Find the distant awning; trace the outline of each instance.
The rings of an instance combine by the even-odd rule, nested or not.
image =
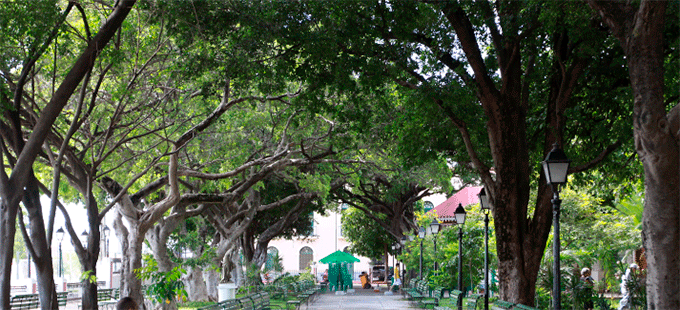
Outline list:
[[[470,186],[462,189],[445,201],[434,208],[431,212],[435,212],[439,221],[443,224],[449,225],[456,224],[455,215],[455,210],[458,204],[462,204],[464,207],[468,205],[479,203],[478,195],[482,188],[481,186]]]
[[[359,262],[361,261],[357,258],[348,253],[341,251],[337,251],[319,260],[319,262],[326,264],[345,262]]]

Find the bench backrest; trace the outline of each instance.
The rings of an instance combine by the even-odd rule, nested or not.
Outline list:
[[[538,308],[528,306],[521,304],[516,304],[513,308],[513,310],[515,309],[528,310],[538,310]]]
[[[239,302],[237,300],[233,299],[232,300],[228,300],[224,301],[208,306],[197,309],[199,310],[239,310],[241,306]]]
[[[507,310],[511,309],[514,305],[513,303],[501,300],[495,300],[491,305],[491,309],[494,310]]]
[[[221,308],[219,309],[224,310],[237,310],[241,309],[241,305],[237,300],[233,299],[232,300],[222,301],[224,302],[220,303]]]
[[[458,290],[452,290],[450,291],[450,295],[451,303],[453,304],[457,307],[459,307],[462,305],[463,293],[462,291]]]
[[[469,310],[475,310],[479,301],[483,295],[479,294],[472,294],[465,298],[464,309]]]
[[[40,307],[39,296],[38,294],[25,294],[23,295],[17,295],[12,297],[10,301],[10,309],[36,309]]]
[[[117,300],[117,297],[115,291],[117,289],[98,289],[97,292],[97,300],[100,301]]]
[[[63,307],[65,307],[67,303],[68,292],[58,292],[57,295],[57,300],[58,306]]]
[[[423,280],[418,283],[417,288],[416,288],[419,293],[424,296],[429,296],[429,286],[427,282],[427,280]]]
[[[418,279],[414,278],[413,278],[409,280],[408,285],[409,288],[415,288],[418,282]]]
[[[253,301],[250,297],[246,296],[238,299],[237,299],[240,304],[241,309],[246,310],[255,310],[255,306]]]
[[[432,297],[437,301],[442,298],[442,294],[444,289],[443,287],[436,287],[432,292]]]
[[[266,292],[259,292],[254,294],[250,295],[251,300],[253,301],[254,307],[255,309],[259,309],[268,308],[269,306],[269,294]]]
[[[28,309],[39,308],[40,305],[39,296],[38,294],[26,294],[22,295],[17,295],[11,298],[10,305],[10,309]],[[65,307],[67,303],[68,292],[57,292],[57,304],[61,307]]]

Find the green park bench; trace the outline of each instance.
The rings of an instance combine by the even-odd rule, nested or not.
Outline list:
[[[67,303],[68,292],[57,292],[57,302],[59,307],[66,307]]]
[[[287,307],[292,307],[298,310],[302,303],[308,304],[309,300],[316,294],[316,290],[307,286],[304,281],[299,283],[290,283],[291,290],[295,298],[287,301]]]
[[[246,296],[239,298],[236,299],[240,305],[240,309],[245,310],[255,310],[255,306],[253,301],[249,296]]]
[[[442,297],[442,295],[444,288],[442,287],[437,287],[432,291],[431,298],[426,298],[422,299],[419,303],[420,307],[424,308],[428,309],[430,306],[433,310],[436,306],[439,306],[439,302]]]
[[[117,302],[120,297],[119,288],[101,289],[97,288],[97,303],[100,308],[106,308],[104,309],[114,308]],[[82,304],[78,304],[78,309],[82,309]]]
[[[493,310],[508,310],[512,309],[515,304],[513,303],[501,300],[496,300],[490,305],[490,309]]]
[[[538,310],[538,308],[528,306],[521,304],[516,304],[513,308],[513,310]]]
[[[272,305],[270,303],[270,296],[268,292],[260,292],[253,294],[249,295],[249,296],[253,302],[254,308],[254,309],[261,310],[282,309],[280,306]]]
[[[411,296],[410,295],[411,292],[417,292],[416,285],[417,287],[418,279],[414,278],[413,278],[409,280],[407,285],[406,287],[402,287],[402,294],[405,298],[409,297],[407,295]]]
[[[464,299],[464,305],[463,309],[468,310],[476,310],[478,304],[480,300],[484,296],[480,294],[473,294],[471,295],[470,295]]]
[[[454,310],[458,309],[459,306],[462,306],[464,292],[463,292],[459,290],[451,290],[449,296],[449,298],[450,304],[454,305],[454,308],[452,309],[448,307],[441,306],[437,306],[433,309],[438,310]]]
[[[208,306],[200,308],[197,309],[199,310],[238,310],[242,309],[240,303],[235,299],[231,299],[233,300],[228,300],[224,301]]]
[[[10,309],[15,309],[19,310],[24,309],[36,309],[40,308],[39,295],[37,294],[24,294],[20,295],[13,296],[10,300]]]
[[[429,297],[429,287],[427,282],[428,281],[424,279],[420,281],[419,281],[416,287],[415,291],[411,291],[409,294],[409,298],[408,298],[412,303],[417,304],[422,300],[425,298]]]
[[[10,301],[10,309],[36,309],[40,308],[39,294],[24,294],[22,295],[17,295],[12,297]],[[68,292],[57,292],[57,303],[59,307],[66,307],[67,301]]]

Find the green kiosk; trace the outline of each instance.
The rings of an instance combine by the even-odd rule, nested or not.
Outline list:
[[[360,260],[348,253],[340,251],[337,251],[319,260],[319,262],[329,265],[328,271],[329,291],[344,291],[353,287],[352,279],[352,275],[349,270],[353,270],[353,262],[359,262]]]

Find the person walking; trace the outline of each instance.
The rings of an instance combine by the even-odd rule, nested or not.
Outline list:
[[[618,310],[627,309],[631,309],[631,297],[632,293],[631,291],[632,285],[628,284],[633,281],[633,272],[638,270],[638,265],[634,263],[629,266],[629,267],[626,271],[625,275],[621,278],[621,293],[623,297],[620,302]]]

